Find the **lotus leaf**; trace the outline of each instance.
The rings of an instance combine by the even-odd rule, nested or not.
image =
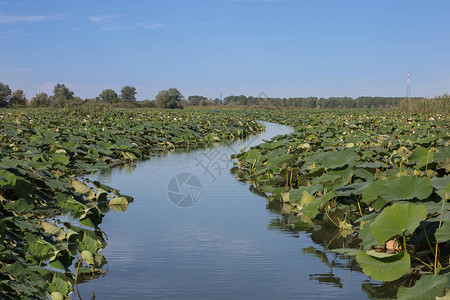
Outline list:
[[[407,230],[411,235],[418,226],[419,226],[420,222],[426,219],[428,212],[424,205],[422,204],[417,205],[412,203],[404,204],[394,203],[393,205],[385,208],[370,225],[371,231],[373,235],[379,244],[382,244],[394,236],[404,234]]]
[[[400,287],[397,294],[397,299],[426,300],[434,300],[438,296],[442,296],[444,295],[448,280],[446,276],[436,275],[437,276],[429,275],[425,275],[418,280],[413,287],[409,288],[404,287]]]
[[[359,251],[356,257],[357,262],[362,266],[363,272],[371,277],[376,280],[381,281],[392,281],[397,279],[401,277],[405,274],[410,270],[410,256],[408,253],[402,252],[396,255],[391,256],[384,258],[379,258],[371,256],[363,251]]]

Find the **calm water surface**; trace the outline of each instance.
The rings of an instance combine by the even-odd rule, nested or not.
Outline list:
[[[108,235],[108,245],[102,252],[109,262],[105,267],[108,271],[105,277],[78,285],[83,298],[89,299],[94,290],[97,299],[270,299],[368,299],[367,289],[375,289],[377,285],[361,272],[352,271],[356,267],[352,261],[323,251],[323,246],[314,242],[310,233],[290,231],[283,223],[290,223],[278,210],[266,209],[266,199],[250,192],[248,184],[237,181],[229,171],[231,164],[227,160],[231,154],[246,146],[256,145],[277,135],[291,133],[293,128],[264,122],[267,127],[265,132],[259,136],[214,148],[162,155],[140,163],[134,169],[116,168],[105,174],[93,175],[95,179],[119,189],[123,193],[133,196],[135,200],[124,213],[110,212],[104,217],[101,227]],[[201,196],[192,207],[180,208],[173,204],[168,198],[168,185],[172,178],[181,173],[190,173],[197,177],[201,184]],[[182,187],[179,193],[188,193],[189,189]]]

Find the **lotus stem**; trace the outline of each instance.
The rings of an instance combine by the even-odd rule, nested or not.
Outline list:
[[[427,156],[426,164],[425,173],[426,174],[429,179],[430,177],[427,171],[429,160],[430,151],[429,149]],[[442,221],[442,218],[441,219]]]
[[[362,212],[359,199],[357,199],[358,208],[360,213],[361,217],[365,217],[364,216]]]
[[[287,190],[289,185],[288,172],[287,168],[286,170],[286,174],[285,178],[286,176],[286,180],[285,189]]]
[[[338,225],[333,221],[329,215],[327,210],[325,210],[325,212],[330,221],[337,227],[340,228],[339,225]]]
[[[438,253],[438,246],[439,242],[440,241],[436,240],[435,253],[434,270],[434,275],[438,274],[437,273]],[[444,212],[445,204],[446,200],[444,198],[442,201],[442,208],[439,225],[438,229],[440,229],[442,225],[442,221]],[[427,160],[428,162],[428,159]]]
[[[292,184],[293,172],[291,172],[290,175],[290,189],[292,189]]]
[[[80,296],[77,284],[77,282],[79,271],[80,266],[82,262],[82,259],[80,258],[78,258],[78,263],[77,267],[76,272],[74,283],[76,292],[79,299],[82,300],[81,296]]]
[[[433,256],[435,255],[435,252],[429,240],[428,235],[426,230],[426,226],[424,223],[424,231],[427,242],[429,247],[431,251]],[[431,262],[432,264],[434,263],[432,262]]]
[[[429,270],[434,270],[434,267],[433,266],[426,263],[422,260],[417,257],[414,258],[429,268],[431,269]]]

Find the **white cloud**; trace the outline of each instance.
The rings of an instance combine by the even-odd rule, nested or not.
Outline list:
[[[49,21],[57,19],[62,19],[64,15],[10,15],[0,14],[0,23],[16,23],[21,22],[32,23]]]
[[[155,30],[164,27],[165,25],[160,23],[150,24],[143,22],[136,23],[130,24],[125,24],[121,22],[116,22],[115,20],[123,17],[123,15],[115,14],[109,15],[103,15],[91,16],[87,18],[93,23],[100,23],[102,27],[101,26],[101,30],[108,31],[120,31],[127,30],[144,29]]]
[[[117,15],[102,15],[92,16],[88,17],[89,21],[94,22],[92,23],[105,22],[110,21],[117,18],[121,18],[123,16],[121,15],[115,14]]]
[[[165,26],[164,24],[156,23],[158,24],[147,25],[149,26],[144,26],[145,29],[157,29],[161,28]]]
[[[161,28],[165,26],[166,25],[158,23],[154,24],[140,23],[134,23],[136,24],[126,25],[120,25],[122,24],[116,25],[105,26],[101,28],[101,29],[105,31],[114,31],[127,30],[144,29],[155,30]]]

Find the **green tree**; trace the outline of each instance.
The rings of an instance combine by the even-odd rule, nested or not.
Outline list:
[[[9,103],[11,95],[11,90],[7,84],[4,84],[0,82],[0,107],[6,107]]]
[[[171,89],[161,91],[158,93],[155,99],[156,104],[158,107],[172,109],[183,108],[182,102],[183,104],[184,96],[175,88],[169,88]]]
[[[49,97],[46,93],[42,92],[37,94],[30,100],[30,106],[34,107],[43,106],[48,106],[50,105],[50,101]]]
[[[54,94],[51,98],[51,105],[55,107],[62,107],[67,104],[73,99],[74,99],[74,92],[69,90],[64,84],[60,84],[58,83],[54,88]]]
[[[147,99],[142,101],[139,104],[140,107],[151,108],[155,107],[155,102],[156,101]]]
[[[117,100],[118,96],[117,94],[114,90],[110,89],[104,89],[99,96],[100,100],[103,102],[109,103],[113,103],[116,98]]]
[[[203,106],[207,105],[208,99],[208,98],[203,96],[199,96],[195,95],[196,96],[189,96],[188,99],[188,105],[197,106],[203,105]]]
[[[26,106],[28,103],[23,90],[19,89],[16,89],[12,94],[10,102],[13,107],[19,107]]]
[[[134,87],[129,86],[125,86],[121,89],[121,93],[120,97],[123,102],[135,102],[136,100],[135,96],[136,94],[136,88]]]

